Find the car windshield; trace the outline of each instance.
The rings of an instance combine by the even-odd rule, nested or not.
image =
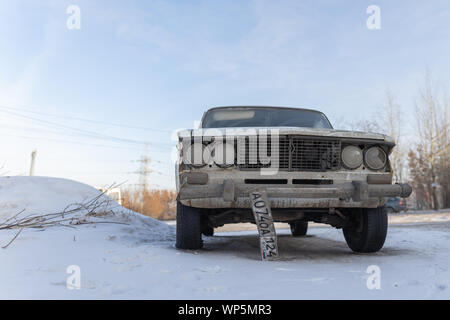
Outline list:
[[[330,122],[323,113],[311,110],[282,108],[255,108],[247,107],[245,108],[221,108],[209,110],[205,115],[202,124],[203,128],[245,127],[302,127],[313,128],[332,129]]]

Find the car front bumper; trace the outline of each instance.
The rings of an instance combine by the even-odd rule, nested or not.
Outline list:
[[[252,191],[260,189],[265,189],[272,208],[374,208],[384,205],[385,201],[385,197],[408,197],[412,191],[411,187],[407,184],[372,184],[362,181],[355,181],[322,185],[304,185],[300,184],[296,185],[289,184],[283,185],[264,184],[258,185],[241,183],[231,180],[224,180],[223,183],[200,185],[186,183],[181,186],[178,195],[178,199],[185,205],[200,208],[251,208],[251,203],[249,195]]]

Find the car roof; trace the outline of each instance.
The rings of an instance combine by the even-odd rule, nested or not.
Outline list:
[[[218,107],[213,107],[207,110],[206,112],[219,109],[225,109],[238,108],[236,109],[243,108],[247,108],[266,109],[283,109],[311,111],[313,112],[322,113],[322,114],[324,113],[318,110],[306,108],[291,107],[275,106],[216,106]]]

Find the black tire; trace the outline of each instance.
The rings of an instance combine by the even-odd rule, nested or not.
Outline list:
[[[183,205],[179,200],[177,203],[176,226],[176,247],[180,249],[189,249],[193,250],[202,248],[203,245],[201,233],[201,217],[198,209],[191,207]]]
[[[307,233],[308,226],[308,222],[306,221],[298,221],[290,223],[290,227],[292,235],[292,236],[296,237],[305,236]]]
[[[355,223],[354,226],[343,229],[345,239],[349,248],[355,252],[362,253],[371,253],[379,251],[384,246],[388,228],[388,219],[386,211],[381,207],[373,209],[356,209],[354,213],[351,217]]]
[[[206,236],[211,237],[214,235],[214,228],[210,226],[203,226],[202,230],[202,234]]]

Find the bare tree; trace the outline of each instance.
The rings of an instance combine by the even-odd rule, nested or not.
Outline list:
[[[381,128],[380,124],[376,121],[377,117],[375,114],[366,118],[361,118],[355,121],[349,121],[347,117],[341,114],[335,115],[337,114],[330,114],[329,118],[333,125],[334,129],[345,130],[359,131],[370,132],[381,132]]]
[[[143,196],[140,188],[129,189],[131,188],[123,190],[123,201],[122,205],[127,208],[132,210],[157,219],[164,220],[174,219],[176,210],[176,199],[177,195],[175,191],[166,189],[156,190],[145,190]]]
[[[390,89],[386,89],[385,96],[385,104],[383,108],[383,128],[382,132],[388,135],[393,138],[396,145],[392,152],[390,156],[391,164],[393,171],[394,177],[394,182],[403,182],[404,178],[405,164],[405,156],[404,147],[402,143],[402,131],[403,123],[401,113],[401,109],[400,105],[396,103],[394,95]]]
[[[416,126],[418,137],[418,143],[409,153],[409,162],[414,186],[419,190],[423,190],[423,195],[429,207],[437,209],[441,206],[449,206],[449,161],[450,155],[448,105],[447,100],[438,93],[432,77],[428,70],[425,75],[425,81],[423,86],[420,91],[419,97],[416,103]],[[443,201],[438,201],[440,197]]]
[[[372,119],[367,119],[359,120],[355,122],[350,125],[351,130],[355,130],[367,132],[381,133],[383,131],[380,124],[379,123],[376,119],[376,117],[369,117]]]

